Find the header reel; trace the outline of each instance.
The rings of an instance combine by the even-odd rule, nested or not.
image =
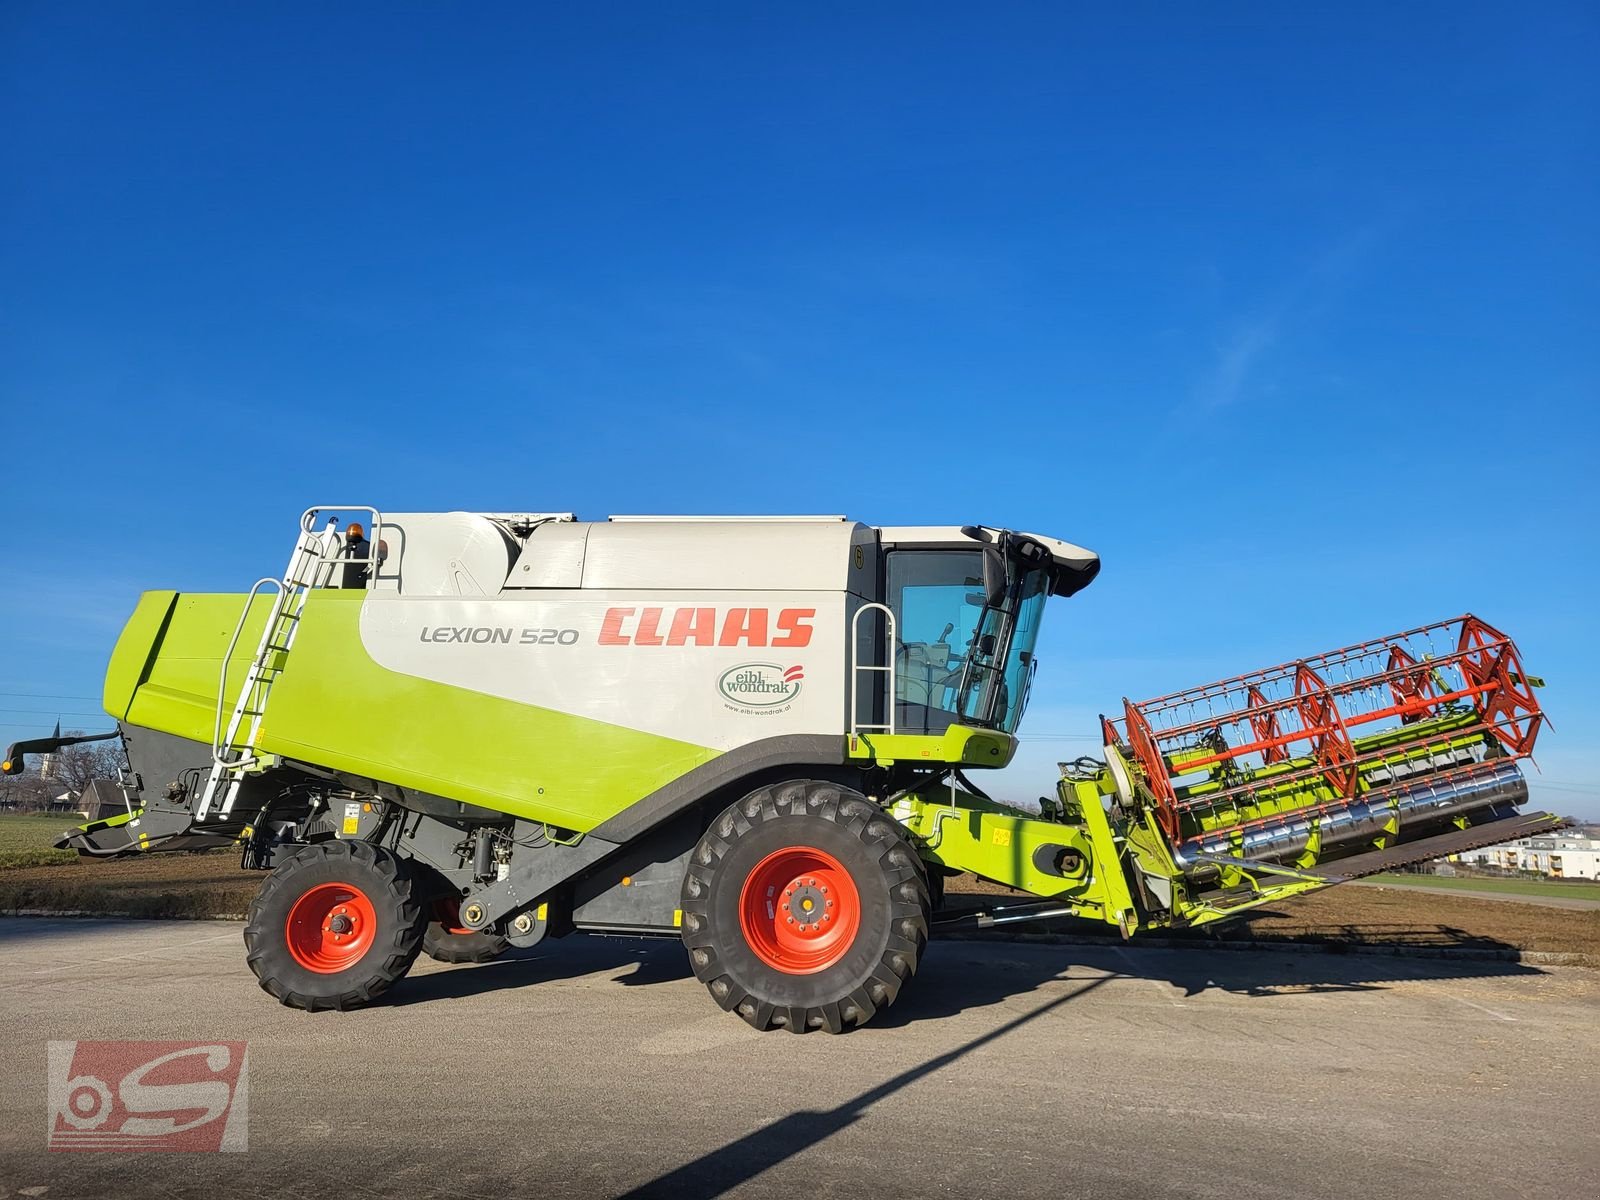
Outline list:
[[[1219,856],[1308,867],[1334,859],[1483,825],[1508,816],[1529,797],[1517,760],[1529,757],[1545,719],[1533,690],[1543,682],[1525,673],[1516,648],[1507,636],[1471,614],[1145,701],[1125,701],[1122,718],[1102,722],[1108,746],[1133,767],[1127,787],[1149,808],[1180,859]]]

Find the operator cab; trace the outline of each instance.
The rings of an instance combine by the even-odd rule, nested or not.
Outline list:
[[[1070,595],[1088,585],[1099,571],[1100,561],[1095,553],[1059,540],[1006,530],[968,526],[957,529],[885,529],[880,532],[885,553],[885,602],[894,616],[894,730],[899,733],[937,735],[957,724],[1014,732],[1024,711],[1037,662],[1034,654],[1045,600],[1052,595]]]

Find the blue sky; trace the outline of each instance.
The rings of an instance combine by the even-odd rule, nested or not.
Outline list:
[[[1471,609],[1518,638],[1555,726],[1541,744],[1538,804],[1600,818],[1595,460],[1600,449],[1600,150],[1600,19],[1592,5],[911,5],[99,4],[13,2],[0,7],[0,388],[8,451],[0,483],[9,552],[0,611],[0,737],[87,719],[115,631],[143,587],[236,590],[280,567],[305,504],[356,499],[395,509],[848,513],[873,524],[984,521],[1059,535],[1102,552],[1102,579],[1049,616],[1017,789],[1046,790],[1053,759],[1092,749],[1094,713],[1119,703]]]

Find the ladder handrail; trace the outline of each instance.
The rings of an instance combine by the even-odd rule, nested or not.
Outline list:
[[[255,751],[268,697],[294,642],[309,591],[329,585],[338,566],[362,565],[366,567],[365,591],[375,589],[383,560],[382,513],[371,505],[319,505],[303,510],[293,551],[281,578],[265,577],[256,581],[247,594],[220,667],[211,746],[212,767],[195,815],[203,821],[216,806],[224,818],[230,814],[244,774],[261,761]],[[256,600],[267,586],[276,589],[259,642],[236,698],[224,732],[223,710],[228,696],[229,667]],[[360,557],[346,556],[342,542],[329,543],[314,523],[323,513],[370,515],[368,553]],[[248,732],[240,736],[246,713],[250,716]]]
[[[263,577],[256,582],[248,593],[221,664],[212,740],[212,759],[215,766],[230,766],[246,760],[229,760],[222,757],[227,746],[223,741],[222,716],[230,662],[255,600],[264,585],[272,585],[278,589],[272,609],[269,613],[257,653],[246,673],[245,692],[241,693],[235,704],[227,735],[229,745],[237,730],[238,718],[247,697],[246,693],[255,684],[255,672],[270,640],[277,617],[281,615],[282,600],[287,594],[282,581],[272,577]]]
[[[868,602],[857,607],[851,621],[851,644],[850,731],[852,737],[866,731],[892,735],[896,733],[897,683],[897,650],[898,644],[895,613],[887,605],[876,602]],[[885,701],[888,719],[886,723],[862,723],[859,719],[859,692],[861,672],[888,673]],[[885,616],[886,666],[862,664],[859,626],[862,615],[870,611],[882,612]]]
[[[379,569],[384,560],[380,555],[381,535],[383,520],[380,510],[371,505],[333,505],[323,504],[308,508],[301,514],[300,523],[301,536],[309,534],[316,540],[324,535],[315,528],[316,518],[325,513],[361,513],[370,515],[369,529],[370,533],[368,554],[360,558],[348,558],[341,554],[331,559],[321,553],[319,545],[317,557],[319,565],[352,564],[368,566],[368,577],[364,587],[373,591],[378,580]],[[326,586],[316,583],[316,573],[313,571],[313,580],[302,582],[307,586]],[[297,543],[297,552],[302,544]]]

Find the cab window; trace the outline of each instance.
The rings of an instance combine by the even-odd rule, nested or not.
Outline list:
[[[983,567],[980,552],[961,550],[907,551],[892,552],[887,559],[888,603],[896,619],[896,727],[900,732],[937,735],[961,719],[959,693],[983,608]]]

